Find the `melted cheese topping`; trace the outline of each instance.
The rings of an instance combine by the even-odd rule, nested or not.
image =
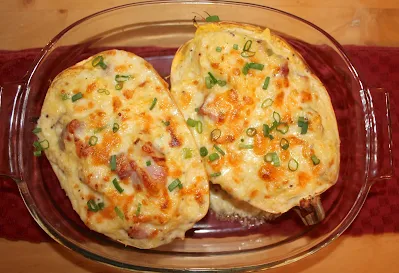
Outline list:
[[[45,139],[50,143],[46,154],[62,186],[72,203],[74,209],[89,228],[106,235],[125,244],[141,248],[152,248],[169,242],[176,238],[184,238],[185,231],[189,229],[207,213],[209,202],[209,193],[207,177],[193,138],[181,114],[171,99],[166,83],[162,80],[149,63],[134,54],[117,50],[112,50],[100,53],[69,68],[58,75],[51,84],[45,99],[38,125],[43,130],[39,135],[41,141]],[[103,57],[104,69],[99,65],[93,67],[93,62],[99,56]],[[185,158],[186,149],[192,149],[192,158]]]
[[[255,27],[230,23],[214,23],[202,25],[198,28],[194,38],[180,48],[173,61],[171,74],[172,94],[185,117],[202,122],[203,132],[191,129],[199,147],[206,147],[210,153],[219,153],[219,159],[212,161],[209,157],[205,158],[206,168],[212,182],[219,185],[233,197],[270,213],[282,213],[299,204],[301,199],[320,194],[336,182],[339,168],[339,138],[335,116],[328,93],[320,81],[312,74],[299,54],[294,51],[286,42],[269,31]],[[280,165],[265,161],[264,156],[269,153],[276,153]],[[306,134],[302,134],[297,121],[303,117],[309,126]],[[264,136],[264,125],[271,127],[276,120],[281,124]],[[290,160],[296,160],[298,167],[294,172],[288,166]],[[289,142],[289,149],[283,150],[280,143],[283,138]],[[220,130],[220,137],[216,139],[211,137],[213,130]],[[312,156],[316,156],[321,162],[316,166],[312,160]],[[254,128],[257,133],[247,135],[247,128]],[[274,102],[269,106],[265,107],[264,101]],[[268,87],[264,82],[269,78]],[[248,67],[249,63],[257,64]],[[286,133],[284,127],[289,127]]]

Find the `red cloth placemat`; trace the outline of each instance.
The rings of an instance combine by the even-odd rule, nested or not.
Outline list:
[[[394,178],[380,183],[373,186],[365,204],[357,218],[345,234],[350,235],[372,234],[390,232],[399,232],[399,185],[398,181],[399,159],[399,147],[394,145],[394,155],[395,163]],[[369,87],[382,87],[389,91],[393,105],[399,105],[399,48],[362,47],[354,46],[347,46],[345,50]],[[23,240],[35,242],[48,241],[50,239],[33,220],[25,206],[14,182],[0,177],[0,237],[12,240]],[[38,48],[19,51],[0,51],[0,83],[16,81],[21,79],[39,52]],[[399,109],[394,106],[392,115],[398,117]],[[399,139],[398,130],[394,130],[394,139]]]

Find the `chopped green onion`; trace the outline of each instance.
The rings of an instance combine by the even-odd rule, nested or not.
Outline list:
[[[115,177],[112,182],[114,186],[119,193],[122,193],[124,190],[120,185],[117,179]]]
[[[100,132],[106,128],[107,127],[105,124],[105,126],[94,129],[93,132],[95,134]]]
[[[286,123],[279,123],[276,128],[276,130],[283,134],[286,134],[288,132],[289,128],[288,124]]]
[[[211,78],[211,82],[214,84],[216,84],[218,81],[217,80],[211,72],[208,72],[209,77]]]
[[[95,202],[93,199],[91,199],[87,201],[87,205],[89,210],[93,212],[95,212],[99,211],[99,207]]]
[[[196,127],[197,123],[199,122],[193,119],[189,118],[188,118],[186,123],[187,123],[188,126],[192,127]]]
[[[73,95],[71,99],[72,99],[72,102],[74,102],[82,98],[83,98],[83,94],[80,92],[78,93],[74,95]]]
[[[35,150],[39,150],[41,151],[49,148],[49,144],[48,140],[44,140],[42,141],[35,141],[33,144],[33,146],[37,149]],[[42,145],[45,144],[44,146]]]
[[[41,128],[37,127],[33,130],[32,129],[32,133],[36,134],[41,132],[43,130]]]
[[[305,124],[303,123],[306,123],[306,121],[304,117],[300,116],[299,118],[298,116],[298,126],[301,127]]]
[[[314,155],[312,155],[311,157],[311,161],[312,160],[314,165],[318,165],[320,163],[320,159],[319,159]]]
[[[252,43],[252,40],[247,40],[249,41],[246,41],[245,45],[244,43],[243,51],[249,51],[251,47]]]
[[[115,81],[118,82],[124,82],[130,79],[131,76],[127,75],[121,75],[117,74],[115,77]]]
[[[117,90],[121,90],[123,87],[123,82],[119,82],[115,85],[115,89]]]
[[[211,139],[212,141],[216,141],[221,135],[221,130],[219,129],[214,129],[211,133]]]
[[[118,123],[114,123],[113,126],[112,130],[115,134],[119,129],[119,124]]]
[[[208,155],[208,151],[206,147],[204,147],[204,146],[200,148],[200,153],[201,157],[204,157]]]
[[[68,94],[65,94],[65,93],[61,95],[62,100],[64,100],[64,101],[69,99],[69,98]]]
[[[196,126],[196,130],[200,135],[203,131],[203,125],[201,121],[197,121]]]
[[[263,84],[262,89],[267,90],[268,86],[269,86],[270,78],[271,77],[266,77],[266,78]]]
[[[117,165],[116,162],[116,155],[112,155],[110,158],[110,165],[111,171],[115,171],[117,166],[115,165]]]
[[[250,69],[261,70],[263,70],[264,66],[263,64],[257,63],[249,63],[248,65]]]
[[[199,110],[198,106],[196,109],[195,107],[195,112],[198,112]]]
[[[280,146],[283,150],[287,150],[289,147],[289,143],[287,139],[283,138],[280,140]]]
[[[140,202],[137,207],[136,214],[136,216],[139,216],[141,211],[142,204]]]
[[[153,110],[153,109],[155,106],[157,102],[157,98],[154,98],[150,107],[149,110]]]
[[[216,145],[214,145],[214,147],[220,154],[224,156],[225,154],[225,153],[221,148]]]
[[[279,122],[275,121],[277,120],[274,120],[272,126],[270,127],[270,131],[275,130],[273,129],[277,128],[278,124],[279,126]]]
[[[169,126],[170,124],[170,122],[168,121],[162,121],[162,122],[165,126]]]
[[[306,134],[308,129],[308,123],[305,123],[301,128],[301,134]]]
[[[271,99],[269,98],[264,101],[263,102],[261,106],[261,108],[266,108],[272,105],[274,101]]]
[[[223,49],[219,46],[215,48],[217,49],[216,50],[217,52],[221,52],[222,50]]]
[[[105,206],[104,202],[100,202],[96,205],[98,205],[99,210],[102,210]]]
[[[289,170],[294,171],[296,171],[297,170],[299,165],[297,161],[294,159],[290,159],[288,163],[288,166]]]
[[[149,160],[147,161],[146,162],[146,166],[151,166],[151,161]]]
[[[298,119],[298,126],[301,127],[301,134],[306,134],[308,129],[308,122],[304,117],[300,116]]]
[[[272,140],[275,138],[270,134],[269,136],[268,134],[269,139]]]
[[[242,53],[241,51],[241,56],[245,58],[251,57],[255,55],[255,52],[249,51],[243,51]]]
[[[101,56],[97,56],[97,57],[93,59],[92,64],[93,67],[95,67],[99,65],[102,69],[106,69],[107,67],[107,66],[104,62],[104,58]]]
[[[95,136],[91,136],[89,139],[89,146],[93,146],[97,144],[98,138]]]
[[[263,133],[264,137],[268,137],[270,132],[270,129],[268,125],[267,124],[263,124]]]
[[[107,95],[110,95],[110,92],[106,89],[98,89],[97,92],[99,93],[103,93]]]
[[[247,75],[249,70],[249,67],[247,62],[242,69],[242,73],[245,75]]]
[[[233,47],[233,49],[238,50],[238,44],[234,44]]]
[[[226,85],[227,83],[227,82],[223,80],[219,80],[218,79],[217,84],[222,87]]]
[[[252,137],[256,135],[257,131],[255,128],[251,127],[247,129],[246,132],[247,136]]]
[[[41,150],[37,150],[33,152],[34,156],[39,157],[37,156],[41,156],[42,152]]]
[[[218,172],[210,174],[210,177],[217,177],[221,175],[221,172]]]
[[[280,114],[274,111],[273,114],[273,118],[275,121],[275,122],[279,123],[281,119]],[[277,125],[274,127],[277,127],[278,123]]]
[[[213,153],[209,155],[209,160],[212,162],[220,158],[219,154],[215,153]]]
[[[270,162],[272,165],[277,167],[280,166],[280,161],[278,157],[277,153],[273,152],[269,153],[268,153],[264,156],[264,160],[267,162]]]
[[[210,89],[214,86],[213,85],[210,77],[208,76],[206,77],[205,78],[205,83],[207,88]]]
[[[184,159],[187,159],[192,158],[192,149],[188,148],[183,148],[183,155]]]
[[[173,181],[171,183],[168,187],[168,189],[171,193],[175,188],[179,187],[177,188],[182,189],[183,187],[183,186],[180,180],[178,178]]]
[[[246,144],[240,143],[239,148],[242,149],[253,149],[254,147],[254,145],[252,144]]]
[[[273,50],[271,49],[267,49],[267,55],[270,56],[274,54]]]
[[[216,22],[220,21],[219,16],[215,15],[210,16],[206,17],[206,22]]]
[[[124,220],[125,216],[124,218],[124,213],[117,207],[115,207],[114,210],[119,218],[122,220]]]

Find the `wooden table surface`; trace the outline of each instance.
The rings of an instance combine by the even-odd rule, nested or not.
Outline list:
[[[399,0],[253,0],[248,2],[260,3],[284,10],[304,18],[318,25],[328,32],[343,44],[399,46]],[[0,49],[8,49],[15,50],[34,47],[42,47],[56,34],[71,23],[94,12],[113,6],[130,2],[125,0],[98,0],[94,1],[80,0],[0,0]],[[399,234],[384,234],[382,235],[366,235],[358,237],[343,235],[331,245],[311,256],[288,266],[268,271],[273,273],[288,272],[295,273],[304,272],[308,273],[351,272],[371,273],[380,272],[399,272],[399,260],[396,255],[399,243]],[[86,259],[54,243],[34,244],[22,241],[12,242],[0,238],[0,272],[12,273],[17,272],[56,272],[60,273],[103,272],[121,272],[111,268]]]

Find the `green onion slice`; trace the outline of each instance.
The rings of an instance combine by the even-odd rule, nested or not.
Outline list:
[[[216,22],[220,21],[219,16],[215,15],[210,16],[206,17],[206,22]]]
[[[288,166],[289,170],[294,171],[296,171],[297,170],[299,165],[297,161],[294,159],[290,159],[288,163]]]
[[[105,206],[104,202],[100,202],[96,205],[98,205],[99,210],[102,210]]]
[[[171,192],[175,189],[177,188],[182,189],[183,187],[183,186],[180,180],[178,178],[176,179],[169,184],[168,188],[169,192]]]
[[[89,146],[93,146],[97,144],[98,138],[95,136],[91,136],[89,139]]]
[[[263,64],[257,63],[249,63],[248,65],[250,69],[261,70],[263,70],[264,66]]]
[[[71,100],[73,101],[71,102],[74,102],[82,98],[83,98],[83,94],[80,92],[78,93],[76,93],[76,94],[72,96]]]
[[[226,85],[227,83],[227,82],[223,80],[219,80],[218,79],[217,84],[222,87]]]
[[[269,86],[270,78],[271,77],[266,77],[266,78],[263,84],[262,89],[267,90],[268,86]]]
[[[301,128],[301,134],[306,134],[308,129],[308,123],[307,122],[305,123],[304,124]]]
[[[199,121],[193,120],[195,119],[188,118],[186,123],[187,123],[188,126],[192,127],[196,127],[198,122]]]
[[[114,186],[119,193],[122,193],[124,190],[120,185],[117,179],[115,177],[112,182]]]
[[[277,153],[273,152],[269,153],[268,153],[264,156],[264,160],[267,162],[271,163],[272,165],[277,167],[280,166],[280,161],[278,157]]]
[[[97,92],[99,93],[103,93],[107,95],[110,95],[110,92],[106,89],[98,89]]]
[[[239,148],[242,149],[253,149],[254,147],[254,145],[252,144],[246,144],[240,143]]]
[[[210,177],[217,177],[221,175],[221,172],[218,172],[210,174]]]
[[[247,40],[249,41],[246,41],[245,45],[244,43],[243,51],[249,51],[251,47],[252,43],[252,40]]]
[[[238,44],[234,44],[233,47],[233,49],[238,50]]]
[[[200,153],[201,157],[204,157],[208,155],[208,151],[206,147],[204,147],[204,146],[200,148]]]
[[[289,147],[289,143],[287,139],[283,138],[280,140],[280,146],[283,150],[287,150]]]
[[[276,130],[283,134],[286,134],[288,132],[289,128],[288,124],[286,123],[279,123],[276,128]]]
[[[242,69],[242,73],[245,75],[247,75],[249,70],[249,67],[247,62]]]
[[[114,123],[113,126],[112,131],[115,133],[119,130],[119,126],[120,127],[118,123]]]
[[[192,158],[192,149],[188,148],[183,148],[183,158],[186,159]]]
[[[311,158],[312,161],[314,165],[318,165],[320,163],[320,159],[318,159],[316,155],[312,155]]]
[[[132,77],[128,75],[121,75],[117,74],[115,77],[115,81],[119,83],[120,82],[124,82],[130,79]]]
[[[32,133],[36,134],[41,132],[43,130],[41,128],[37,127],[33,130],[32,129]]]
[[[274,101],[272,99],[268,98],[269,99],[264,100],[262,104],[261,103],[261,108],[266,108],[272,105]]]
[[[208,76],[206,77],[205,78],[205,83],[207,88],[210,89],[213,87],[212,81],[210,77]]]
[[[211,139],[212,141],[216,141],[219,137],[220,139],[221,134],[221,130],[219,129],[214,129],[213,131],[212,129],[211,135]]]
[[[251,57],[255,55],[255,52],[251,51],[243,51],[242,53],[241,51],[241,56],[245,58]]]
[[[220,158],[219,154],[217,153],[213,153],[209,155],[209,160],[212,162]]]
[[[121,90],[123,87],[123,82],[119,82],[115,85],[115,89],[117,90]]]
[[[41,150],[37,150],[33,152],[34,156],[39,157],[37,156],[41,156],[42,152]]]
[[[108,66],[104,63],[104,59],[103,56],[97,56],[97,57],[93,59],[92,64],[93,67],[99,66],[103,69],[106,69],[107,67]]]
[[[216,84],[218,81],[217,80],[211,72],[208,72],[209,77],[211,78],[211,82],[214,84]]]
[[[41,151],[49,148],[49,144],[48,140],[45,140],[41,141],[35,141],[33,144],[33,146],[37,149],[35,150]]]
[[[252,137],[256,135],[257,131],[255,128],[251,127],[247,129],[246,132],[247,136]]]
[[[215,145],[214,146],[214,147],[220,154],[224,156],[225,154],[225,153],[219,146]]]
[[[149,110],[153,110],[153,109],[155,106],[157,102],[157,98],[154,98],[149,109]]]
[[[115,207],[114,210],[118,217],[122,220],[124,220],[125,216],[124,218],[124,213],[117,207]]]
[[[95,212],[99,211],[99,207],[98,206],[93,199],[91,199],[87,201],[87,205],[89,210],[93,212]]]
[[[201,121],[197,121],[196,126],[196,130],[200,135],[203,131],[203,125]]]
[[[270,133],[270,129],[268,125],[267,124],[263,124],[263,133],[264,137],[268,137]]]
[[[146,166],[151,166],[151,161],[149,160],[147,161],[146,162]]]
[[[168,121],[162,121],[162,122],[165,126],[169,126],[170,124],[170,122]]]
[[[281,119],[280,114],[274,111],[273,114],[273,118],[275,121],[275,122],[279,123]],[[277,123],[275,127],[277,127],[278,124]]]
[[[142,204],[140,202],[137,207],[136,214],[136,216],[139,216],[141,211]]]
[[[111,171],[115,171],[116,169],[116,164],[117,166],[116,161],[116,155],[112,155],[110,158],[110,165]]]
[[[221,52],[222,50],[223,49],[219,46],[217,46],[216,49],[217,52]]]

